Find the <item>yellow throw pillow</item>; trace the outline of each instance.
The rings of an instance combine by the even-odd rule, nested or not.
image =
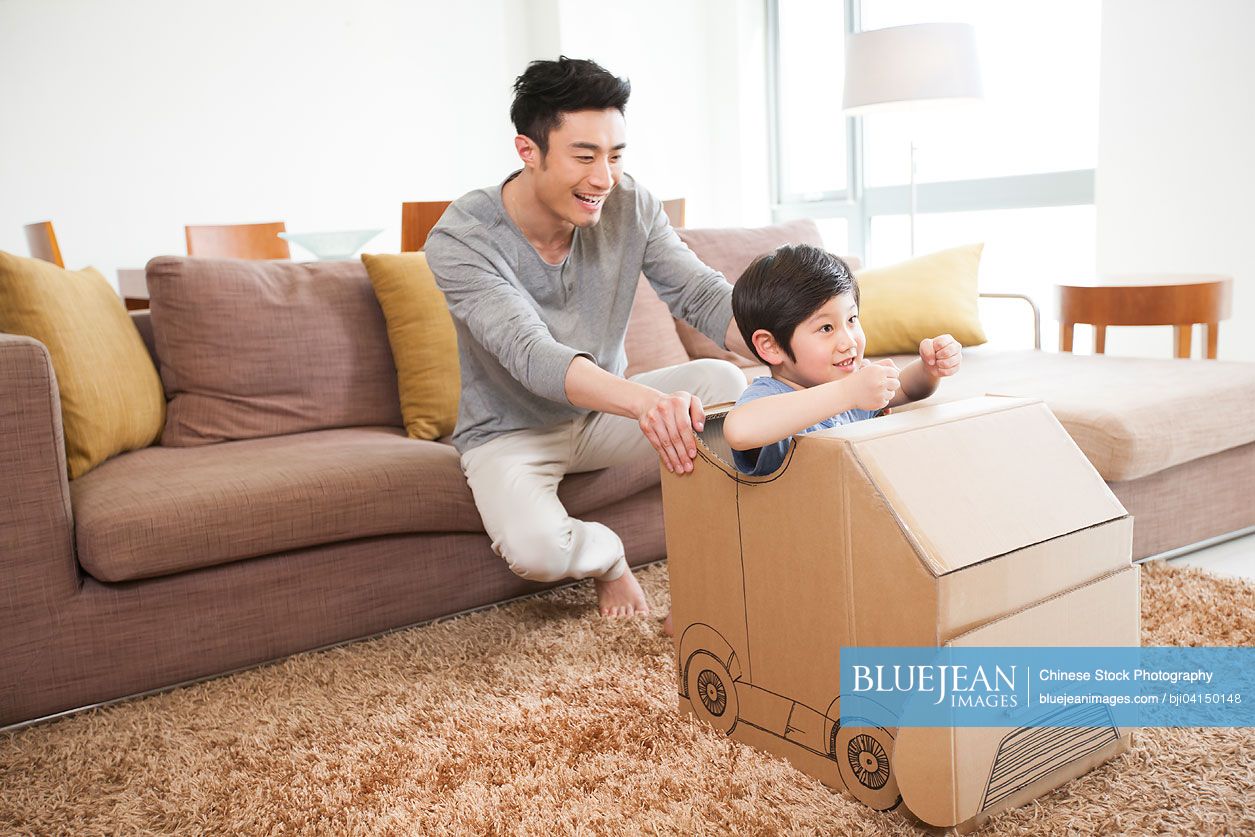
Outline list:
[[[50,263],[0,252],[0,331],[32,337],[47,346],[59,389],[69,479],[75,479],[115,454],[151,445],[159,437],[164,423],[165,401],[160,379],[140,335],[121,300],[101,274],[91,268],[75,271],[65,270]]]
[[[460,383],[456,336],[452,318],[423,252],[386,255],[361,255],[386,320],[387,332],[397,371],[402,415],[409,436],[418,439],[434,439],[451,434],[457,419]]]
[[[980,323],[978,307],[978,270],[983,244],[973,244],[937,252],[887,267],[855,271],[860,290],[860,317],[867,339],[865,354],[869,356],[916,353],[922,339],[949,333],[965,347],[979,345],[987,340]]]

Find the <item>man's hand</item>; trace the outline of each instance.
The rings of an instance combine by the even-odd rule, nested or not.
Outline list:
[[[961,344],[949,334],[943,334],[937,337],[921,341],[919,353],[922,362],[927,373],[936,378],[946,377],[956,374],[961,364]]]
[[[704,410],[699,398],[687,392],[679,391],[669,394],[656,393],[657,397],[647,399],[637,417],[641,430],[657,451],[662,461],[671,473],[684,474],[693,471],[693,461],[697,454],[694,430],[700,431],[704,425]]]
[[[585,356],[577,356],[569,366],[565,383],[567,398],[573,406],[636,419],[642,432],[658,453],[661,460],[672,473],[684,474],[693,471],[693,460],[697,455],[694,431],[703,429],[705,413],[700,398],[681,390],[668,395],[638,382],[626,380],[603,370]]]
[[[900,387],[899,371],[891,359],[884,359],[871,363],[867,363],[854,373],[847,379],[848,391],[854,402],[854,406],[859,409],[873,411],[884,408],[894,396]]]

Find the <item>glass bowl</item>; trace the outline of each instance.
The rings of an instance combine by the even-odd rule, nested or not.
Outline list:
[[[338,260],[349,259],[369,241],[382,232],[382,229],[370,229],[366,230],[354,230],[298,233],[282,232],[278,233],[279,237],[298,245],[312,254],[319,260]]]

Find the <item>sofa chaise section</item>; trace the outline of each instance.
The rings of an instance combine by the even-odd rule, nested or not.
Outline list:
[[[965,352],[963,372],[945,382],[928,404],[986,394],[1042,398],[1135,519],[1133,556],[1137,561],[1255,525],[1255,438],[1255,364],[1211,361],[1132,358],[1002,350],[980,347]]]

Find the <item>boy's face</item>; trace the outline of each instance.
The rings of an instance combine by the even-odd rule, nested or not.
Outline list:
[[[599,220],[604,201],[622,177],[622,157],[625,146],[626,125],[623,115],[617,108],[562,113],[561,124],[549,133],[547,154],[542,155],[534,142],[522,136],[516,138],[520,155],[534,178],[536,198],[555,218],[578,227],[590,227]]]
[[[781,351],[782,362],[774,371],[777,376],[802,387],[810,387],[847,377],[858,369],[863,357],[866,339],[858,317],[858,310],[852,293],[846,293],[832,298],[796,327],[791,338],[791,349],[795,360],[791,360]]]

